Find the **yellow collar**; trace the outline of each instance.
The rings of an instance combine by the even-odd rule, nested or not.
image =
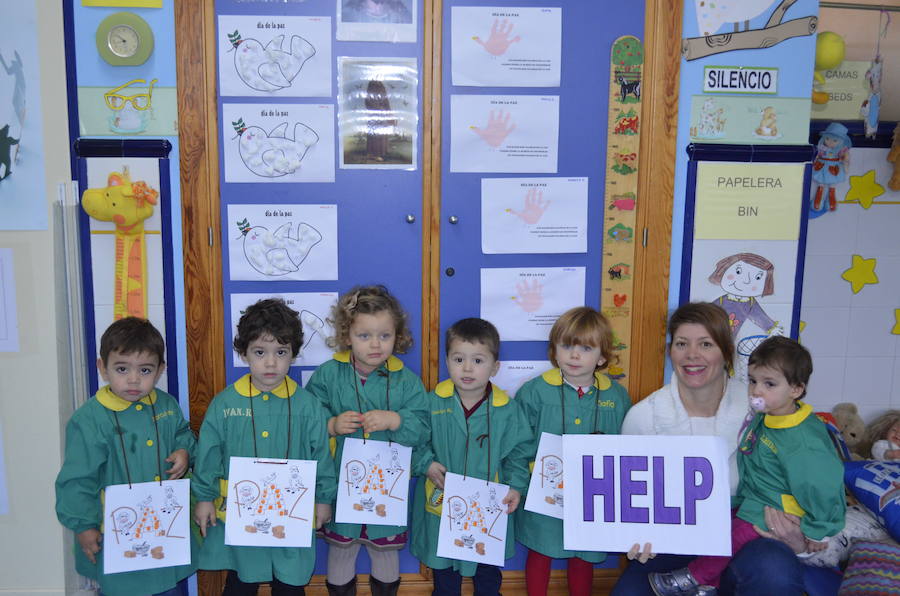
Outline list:
[[[97,400],[106,408],[116,412],[120,412],[129,408],[137,402],[128,401],[113,393],[108,385],[99,389],[96,395]],[[155,388],[146,396],[137,401],[147,405],[155,404],[157,398]]]
[[[563,378],[560,369],[555,368],[547,371],[542,374],[542,377],[544,381],[551,385],[558,386],[563,384]],[[607,375],[599,371],[595,371],[594,377],[595,377],[596,386],[602,391],[609,389],[612,383]]]
[[[455,393],[455,387],[451,379],[448,379],[441,382],[435,387],[434,391],[437,396],[443,398],[447,398],[452,397]],[[492,383],[492,405],[495,407],[501,407],[506,405],[510,400],[507,393]]]
[[[386,361],[387,370],[391,372],[395,372],[404,368],[403,362],[398,358],[392,355]],[[333,359],[343,363],[349,363],[351,354],[350,350],[343,351],[334,353]]]
[[[797,401],[798,408],[794,413],[780,416],[765,415],[764,420],[764,425],[769,428],[780,429],[789,428],[797,426],[805,420],[812,412],[812,405]]]
[[[256,387],[251,383],[251,376],[249,373],[238,379],[234,384],[235,390],[241,395],[245,397],[254,397],[259,395],[264,392]],[[297,388],[297,383],[293,381],[290,377],[285,377],[286,382],[280,384],[274,390],[267,392],[281,398],[287,398],[294,394]]]

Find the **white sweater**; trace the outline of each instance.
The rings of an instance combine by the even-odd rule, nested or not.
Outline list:
[[[741,427],[749,410],[747,385],[734,378],[727,379],[724,396],[714,417],[693,417],[689,416],[679,395],[677,381],[673,376],[669,383],[632,407],[624,419],[621,431],[622,435],[716,435],[724,438],[730,449],[729,461],[731,494],[735,494],[738,483],[738,475],[736,453]],[[660,441],[660,448],[665,450],[665,443]]]

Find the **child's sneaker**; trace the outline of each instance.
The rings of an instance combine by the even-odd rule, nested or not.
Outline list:
[[[648,578],[651,587],[657,596],[716,596],[717,592],[716,588],[709,586],[699,584],[687,568],[682,568],[671,572],[661,573],[649,573]]]

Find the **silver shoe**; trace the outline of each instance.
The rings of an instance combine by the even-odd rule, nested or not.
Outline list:
[[[699,584],[687,568],[682,568],[671,572],[655,573],[648,574],[648,580],[656,596],[717,596],[717,589],[711,586]]]

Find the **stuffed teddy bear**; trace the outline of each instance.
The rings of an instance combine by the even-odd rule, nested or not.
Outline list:
[[[867,436],[865,423],[858,413],[858,410],[855,404],[847,402],[836,404],[832,410],[833,416],[853,459],[858,460],[864,459],[860,450],[865,441]]]

